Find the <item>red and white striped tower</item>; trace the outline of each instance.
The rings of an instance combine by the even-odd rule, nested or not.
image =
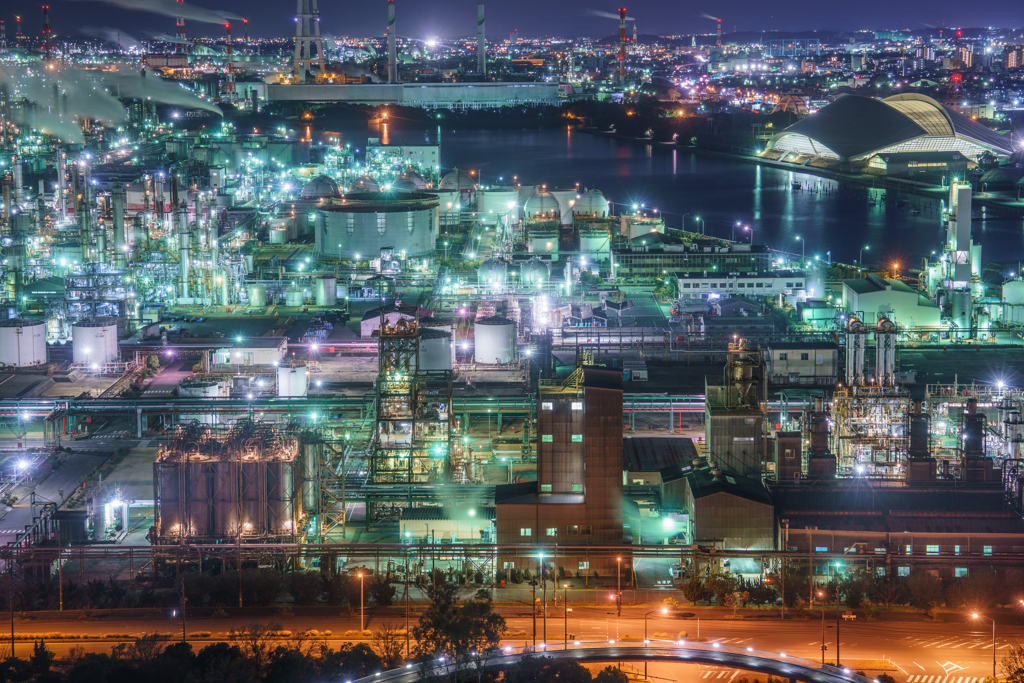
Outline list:
[[[722,20],[717,18],[717,33],[716,46],[721,48],[722,44]]]
[[[51,32],[49,20],[49,5],[42,5],[44,19],[43,38],[43,52],[44,62],[48,62],[52,60],[51,47]]]
[[[176,32],[175,37],[179,40],[186,40],[184,17],[176,17]],[[177,0],[177,2],[182,3],[185,1],[183,0]]]
[[[226,51],[227,61],[227,75],[226,92],[231,99],[234,99],[235,89],[235,78],[233,70],[233,58],[232,49],[231,28],[230,23],[226,23],[227,39]]]
[[[618,79],[620,84],[625,83],[625,69],[626,47],[626,8],[619,8],[620,19],[619,36],[618,71]]]

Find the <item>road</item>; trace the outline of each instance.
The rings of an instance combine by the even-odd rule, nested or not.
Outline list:
[[[887,672],[902,683],[971,683],[992,673],[992,644],[990,624],[875,621],[841,622],[841,663],[866,669],[868,660],[890,659],[895,669]],[[700,619],[700,636],[708,642],[787,654],[791,656],[821,660],[822,624],[814,619],[782,620],[775,619],[717,620]],[[134,636],[155,632],[181,634],[180,618],[118,620],[111,618],[82,620],[77,612],[53,619],[15,620],[18,633],[56,632],[98,637],[110,633],[125,633]],[[624,609],[622,619],[604,607],[576,607],[569,613],[568,632],[581,641],[640,641],[644,636],[643,608]],[[359,612],[352,615],[279,617],[271,614],[261,621],[277,623],[296,634],[311,629],[332,631],[331,643],[334,648],[342,642],[339,637],[359,627]],[[681,667],[690,667],[688,678],[711,679],[723,683],[748,675],[742,671],[702,666],[656,663],[648,665],[651,676],[675,680],[682,679]],[[697,636],[697,619],[660,618],[656,613],[647,620],[647,636],[659,641],[676,640],[684,633],[691,638]],[[503,642],[516,647],[532,643],[533,621],[521,608],[503,607],[511,635]],[[188,619],[188,632],[210,632],[215,636],[245,627],[253,618],[232,618]],[[996,655],[999,660],[1012,647],[1024,644],[1024,627],[997,625]],[[404,629],[405,617],[401,607],[367,611],[367,627],[372,631],[387,622]],[[549,609],[547,632],[550,648],[563,648],[563,612],[561,607]],[[70,643],[53,643],[51,649],[62,655],[72,644],[94,651],[109,651],[111,642],[81,641]],[[835,657],[835,624],[826,613],[825,630],[828,661]],[[537,618],[538,643],[543,642],[543,618]],[[210,640],[195,640],[195,647],[201,647]],[[31,645],[18,643],[18,648],[27,652]]]

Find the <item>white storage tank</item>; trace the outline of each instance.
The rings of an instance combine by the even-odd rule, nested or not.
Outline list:
[[[47,359],[46,338],[46,325],[43,321],[14,318],[0,321],[0,364],[7,366],[25,367],[45,364]]]
[[[474,325],[474,334],[475,340],[474,357],[475,363],[488,364],[504,364],[512,362],[515,358],[516,340],[515,322],[501,316],[493,316],[477,320]]]
[[[1020,279],[1015,279],[1004,283],[1002,290],[1002,299],[1005,304],[1017,305],[1024,304],[1024,280]]]
[[[117,332],[116,324],[112,322],[89,320],[81,320],[73,324],[72,329],[73,353],[73,362],[77,364],[98,364],[118,361],[119,355]]]
[[[266,307],[266,288],[262,285],[251,285],[247,288],[249,300],[249,305],[252,307]]]
[[[593,258],[604,260],[602,257],[607,258],[610,251],[610,235],[607,229],[600,227],[589,226],[579,230],[580,252],[586,254],[590,254]]]
[[[451,371],[452,364],[451,333],[434,329],[421,327],[420,332],[419,355],[420,371]]]
[[[970,327],[972,302],[971,290],[964,288],[949,292],[951,301],[951,319],[958,329],[965,330]]]
[[[480,221],[487,224],[496,224],[502,215],[509,215],[513,222],[517,222],[519,215],[519,190],[515,187],[493,187],[477,191],[477,208]]]
[[[337,302],[337,278],[333,275],[321,275],[316,279],[315,288],[316,305],[321,306],[336,306]]]
[[[480,285],[504,285],[507,277],[507,264],[503,261],[490,257],[479,266],[477,273],[477,280]]]
[[[307,395],[308,387],[308,372],[307,367],[303,364],[296,364],[292,365],[282,365],[278,367],[277,379],[278,393],[278,397],[303,397]]]
[[[178,397],[202,399],[225,398],[229,397],[229,390],[227,384],[212,378],[197,378],[182,382],[178,387]],[[190,422],[195,420],[203,424],[215,424],[219,422],[217,413],[192,413],[182,412],[180,416],[181,422]]]
[[[520,280],[525,286],[541,286],[549,280],[550,276],[550,267],[548,263],[537,257],[533,257],[521,267]]]
[[[289,288],[285,293],[285,306],[298,307],[303,305],[304,301],[303,290],[295,288]]]
[[[287,229],[284,227],[274,227],[269,229],[269,244],[285,244],[287,241]]]

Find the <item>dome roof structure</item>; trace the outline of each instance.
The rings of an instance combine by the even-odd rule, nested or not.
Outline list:
[[[548,281],[550,274],[549,267],[545,262],[538,258],[534,257],[525,263],[521,268],[521,280],[525,285],[534,284],[541,284]]]
[[[604,218],[608,216],[609,210],[609,203],[600,190],[592,189],[584,192],[577,197],[573,206],[573,214],[583,216],[593,216]]]
[[[507,267],[506,263],[495,258],[488,258],[484,263],[479,266],[477,273],[477,279],[480,284],[501,284],[506,280]]]
[[[407,170],[400,175],[398,179],[404,181],[412,183],[416,188],[421,190],[426,188],[427,184],[424,178],[418,172],[411,170]]]
[[[391,183],[390,189],[396,192],[416,192],[420,190],[412,181],[400,177]]]
[[[444,176],[440,182],[439,188],[443,190],[453,190],[466,191],[475,189],[476,183],[468,174],[461,170],[455,169]]]
[[[1009,140],[970,118],[924,95],[909,93],[891,96],[882,100],[858,95],[844,95],[815,113],[804,118],[773,137],[766,149],[795,153],[804,156],[816,156],[847,161],[861,161],[881,153],[958,151],[968,158],[976,159],[987,151],[1000,158],[1013,154]]]
[[[300,195],[301,199],[315,200],[341,197],[341,193],[337,184],[333,179],[325,175],[319,175],[307,183],[301,190]]]
[[[560,218],[561,214],[561,209],[556,197],[549,192],[542,190],[537,192],[526,201],[524,205],[524,214],[527,219],[553,219]]]
[[[363,175],[355,181],[350,189],[350,192],[380,192],[380,185],[370,175]]]

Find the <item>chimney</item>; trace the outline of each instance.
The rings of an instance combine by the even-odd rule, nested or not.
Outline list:
[[[637,43],[637,31],[636,20],[635,22],[634,20],[632,41],[635,49],[635,47]]]
[[[232,49],[231,28],[230,23],[226,23],[226,37],[227,43],[226,47],[227,69],[227,77],[226,92],[232,100],[235,92],[235,85],[233,67],[233,58]]]
[[[248,39],[248,34],[247,19],[243,19],[244,38],[243,38],[246,43],[248,43],[249,37]]]
[[[626,8],[619,8],[620,18],[619,36],[618,75],[619,85],[624,84],[625,80],[625,55],[626,33]]]
[[[721,48],[722,44],[722,20],[717,18],[717,33],[716,46]]]
[[[483,3],[478,3],[478,15],[477,22],[478,26],[477,45],[477,72],[482,75],[486,76],[487,72],[487,61],[485,30],[485,16]]]
[[[52,57],[51,52],[51,31],[49,21],[49,5],[42,5],[44,21],[43,36],[43,54],[44,62],[50,61]]]
[[[176,22],[176,33],[175,35],[178,40],[186,40],[185,30],[184,17],[177,17]],[[183,0],[177,0],[177,2],[182,3],[185,1]]]
[[[388,0],[388,83],[398,83],[397,66],[397,58],[395,14],[395,9],[394,0]]]
[[[0,54],[6,53],[7,51],[6,26],[4,21],[0,20]]]

